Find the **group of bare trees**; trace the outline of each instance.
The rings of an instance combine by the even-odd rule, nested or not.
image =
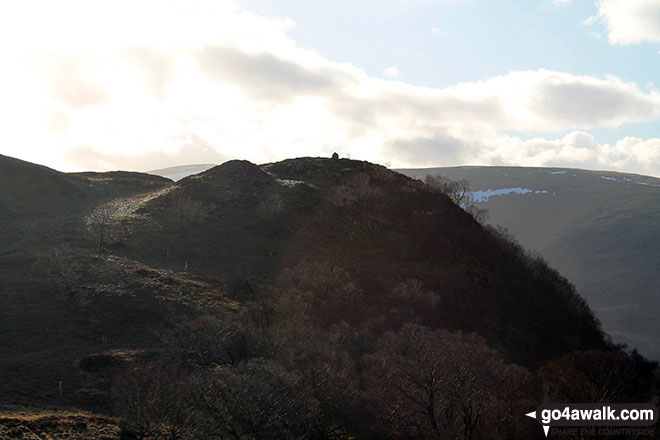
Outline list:
[[[237,440],[248,439],[310,439],[315,437],[319,409],[316,401],[308,396],[307,391],[300,381],[300,376],[294,372],[289,372],[272,360],[255,358],[241,363],[232,368],[217,368],[211,371],[207,371],[198,377],[193,389],[197,397],[195,404],[198,408],[202,419],[200,425],[208,438],[217,438]]]
[[[263,336],[243,312],[227,312],[219,315],[202,317],[180,323],[163,337],[164,353],[159,361],[135,366],[115,378],[113,390],[116,409],[122,420],[123,435],[124,439],[165,439],[172,440],[195,439],[312,439],[317,431],[319,407],[317,401],[311,398],[298,373],[286,369],[271,356],[265,355],[262,344]]]
[[[191,368],[212,368],[222,365],[238,365],[241,361],[259,355],[261,337],[260,331],[245,313],[225,313],[221,315],[206,315],[180,323],[173,330],[163,337],[164,347],[168,356],[178,364]]]
[[[159,361],[131,369],[115,379],[115,400],[126,439],[331,439],[365,438],[422,439],[484,439],[527,438],[539,427],[520,416],[539,403],[540,396],[529,392],[542,381],[548,384],[556,395],[574,400],[590,395],[594,400],[635,399],[640,388],[652,389],[654,365],[637,356],[615,351],[576,353],[546,364],[535,373],[509,362],[477,334],[445,330],[433,317],[443,306],[443,296],[425,288],[421,282],[408,279],[385,296],[392,309],[380,317],[369,316],[368,299],[345,269],[318,262],[307,262],[285,271],[275,289],[260,292],[260,299],[247,301],[238,309],[182,321],[163,336],[163,355]],[[401,312],[408,303],[410,311]]]
[[[461,180],[455,181],[439,175],[426,175],[424,180],[427,185],[436,190],[448,196],[454,203],[462,208],[481,224],[485,223],[488,217],[488,213],[486,209],[477,206],[471,191],[469,183],[465,180]]]
[[[513,417],[511,409],[518,398],[516,391],[527,379],[528,374],[524,368],[506,364],[498,353],[487,347],[483,339],[473,334],[464,334],[432,329],[408,323],[400,331],[387,333],[378,341],[375,351],[365,357],[367,386],[380,420],[388,432],[394,432],[406,438],[454,438],[473,439],[478,432],[480,436],[489,435],[481,430],[488,425],[494,428],[505,426],[502,422]]]
[[[383,320],[365,320],[363,315],[366,308],[364,294],[354,283],[346,270],[325,263],[309,262],[287,270],[274,292],[264,292],[260,303],[246,304],[244,309],[181,322],[163,337],[163,357],[159,363],[132,370],[116,380],[117,409],[122,418],[126,438],[207,439],[315,439],[360,437],[417,438],[501,438],[514,435],[507,431],[518,397],[515,390],[529,378],[525,369],[507,363],[477,335],[451,332],[411,323],[387,330]],[[421,298],[419,312],[423,304],[439,305],[439,297],[413,280],[394,289],[397,297]]]

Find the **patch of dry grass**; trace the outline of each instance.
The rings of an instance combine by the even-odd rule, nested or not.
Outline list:
[[[0,407],[0,439],[48,440],[64,439],[77,440],[113,440],[119,438],[120,430],[117,420],[112,418],[75,409],[41,409],[18,407]]]

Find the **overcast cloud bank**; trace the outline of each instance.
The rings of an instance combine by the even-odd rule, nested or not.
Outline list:
[[[609,169],[660,175],[660,139],[623,138],[613,145],[599,144],[587,130],[659,119],[660,93],[613,76],[586,76],[541,69],[509,72],[503,75],[444,88],[421,87],[396,80],[399,72],[394,66],[384,70],[383,78],[371,77],[354,65],[335,62],[312,50],[299,47],[286,32],[295,25],[291,21],[268,19],[242,10],[236,2],[206,0],[162,2],[114,2],[106,9],[93,8],[84,1],[66,0],[54,5],[36,0],[0,6],[0,39],[7,67],[0,75],[0,116],[7,126],[0,135],[2,152],[65,170],[130,168],[144,170],[190,163],[220,162],[234,157],[263,162],[298,156],[339,154],[402,167],[442,166],[468,164],[567,166]],[[643,26],[635,20],[657,12],[650,1],[599,1],[599,19],[607,23],[610,41],[621,45],[659,38],[657,18]],[[536,137],[524,139],[510,134],[517,132],[537,133]],[[555,140],[551,133],[570,132]]]

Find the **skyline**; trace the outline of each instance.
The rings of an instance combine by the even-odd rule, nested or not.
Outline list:
[[[6,67],[0,74],[0,117],[3,121],[0,153],[67,171],[124,169],[141,171],[197,163],[220,163],[235,157],[261,163],[299,156],[328,156],[335,151],[344,157],[367,160],[399,168],[470,165],[549,166],[609,170],[660,176],[660,92],[653,80],[660,70],[660,5],[650,0],[602,0],[598,1],[542,0],[530,2],[463,0],[367,0],[356,5],[346,1],[300,2],[285,0],[133,2],[121,1],[94,5],[78,0],[53,3],[34,1],[0,5],[0,39]]]

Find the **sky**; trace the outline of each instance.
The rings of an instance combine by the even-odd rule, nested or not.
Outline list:
[[[144,171],[186,164],[219,163],[236,158],[262,163],[302,156],[329,156],[333,153],[398,168],[465,165],[501,165],[567,167],[620,171],[660,176],[660,2],[655,0],[143,0],[139,1],[25,0],[0,3],[0,140],[0,153],[65,171],[126,169]]]

